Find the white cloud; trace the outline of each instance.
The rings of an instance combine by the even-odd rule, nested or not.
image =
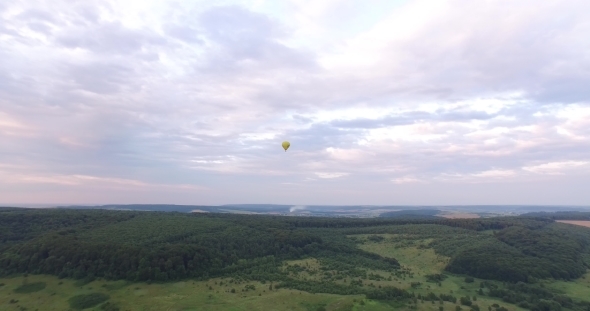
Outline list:
[[[587,169],[589,168],[588,165],[590,162],[586,161],[563,161],[559,162],[550,162],[542,164],[530,166],[525,166],[522,168],[523,170],[539,174],[565,174],[565,172],[574,170]]]
[[[472,175],[476,177],[493,178],[502,178],[511,177],[517,174],[516,173],[516,172],[512,170],[492,169],[493,170],[488,170],[480,172],[474,174]]]
[[[116,188],[123,189],[128,187],[147,190],[157,188],[161,188],[181,190],[203,190],[207,188],[199,185],[181,184],[168,184],[150,183],[137,180],[129,179],[104,177],[84,175],[53,175],[49,174],[45,175],[17,174],[4,171],[0,171],[3,176],[2,183],[9,184],[53,184],[65,186],[74,186],[81,187],[90,186],[95,187]]]
[[[315,174],[318,178],[327,179],[331,179],[336,178],[343,177],[348,175],[348,173],[336,172],[316,172]]]
[[[393,182],[397,184],[419,183],[424,182],[423,180],[413,177],[409,176],[405,176],[405,177],[396,178],[392,179]]]
[[[326,151],[333,159],[341,161],[350,161],[361,160],[364,158],[366,158],[367,152],[359,149],[342,149],[338,148],[328,147]]]

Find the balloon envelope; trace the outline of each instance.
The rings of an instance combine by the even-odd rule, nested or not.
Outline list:
[[[283,147],[286,152],[287,150],[290,146],[290,143],[288,141],[284,141],[282,144],[282,148]]]

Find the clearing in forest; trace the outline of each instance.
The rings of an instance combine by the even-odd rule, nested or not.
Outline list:
[[[437,216],[452,219],[468,219],[479,218],[481,217],[477,214],[471,213],[458,213],[450,212],[448,213],[444,213],[436,215]]]
[[[359,248],[369,252],[375,253],[385,257],[395,258],[399,262],[401,266],[409,268],[418,276],[422,276],[428,274],[432,274],[441,273],[444,269],[450,258],[435,253],[433,249],[427,246],[433,240],[429,239],[413,239],[410,235],[390,234],[378,234],[385,239],[378,241],[372,241],[369,237],[372,235],[356,235],[357,238],[364,239],[363,243],[359,244]]]
[[[576,220],[557,220],[556,222],[564,223],[569,224],[577,225],[586,227],[590,227],[590,221]]]
[[[569,296],[575,298],[583,300],[587,300],[590,292],[590,272],[587,272],[586,274],[579,278],[573,281],[557,281],[548,282],[549,287],[555,290],[563,292]]]

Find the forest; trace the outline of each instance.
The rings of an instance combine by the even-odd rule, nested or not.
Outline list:
[[[481,282],[480,294],[497,298],[525,309],[543,311],[567,309],[585,311],[590,310],[590,302],[565,296],[540,287],[539,282],[547,279],[569,281],[582,277],[590,266],[590,229],[555,223],[554,218],[541,214],[523,216],[474,219],[449,219],[425,217],[365,218],[341,218],[295,217],[229,214],[55,209],[0,209],[0,277],[21,274],[43,274],[89,282],[97,278],[137,282],[162,283],[178,280],[206,280],[223,277],[273,283],[276,288],[288,288],[307,292],[346,295],[363,295],[367,298],[388,301],[458,301],[468,307],[472,300],[451,295],[430,293],[418,296],[412,289],[424,286],[419,282],[414,282],[409,290],[387,285],[377,286],[372,283],[383,279],[414,277],[394,258],[365,250],[362,245],[379,245],[385,240],[403,245],[414,245],[415,241],[429,241],[418,246],[433,249],[437,255],[449,258],[444,267],[444,274],[427,276],[427,281],[440,286],[448,273],[490,281]],[[307,271],[303,266],[285,265],[286,261],[301,260],[313,258],[322,265],[313,278],[297,277]],[[581,212],[575,217],[588,217]]]

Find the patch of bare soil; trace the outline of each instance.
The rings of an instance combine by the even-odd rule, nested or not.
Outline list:
[[[438,216],[451,219],[465,219],[480,218],[480,216],[476,214],[470,213],[448,213],[444,214],[440,214],[436,216]]]
[[[586,227],[590,227],[590,221],[571,220],[557,220],[557,222],[565,223],[582,226]]]

